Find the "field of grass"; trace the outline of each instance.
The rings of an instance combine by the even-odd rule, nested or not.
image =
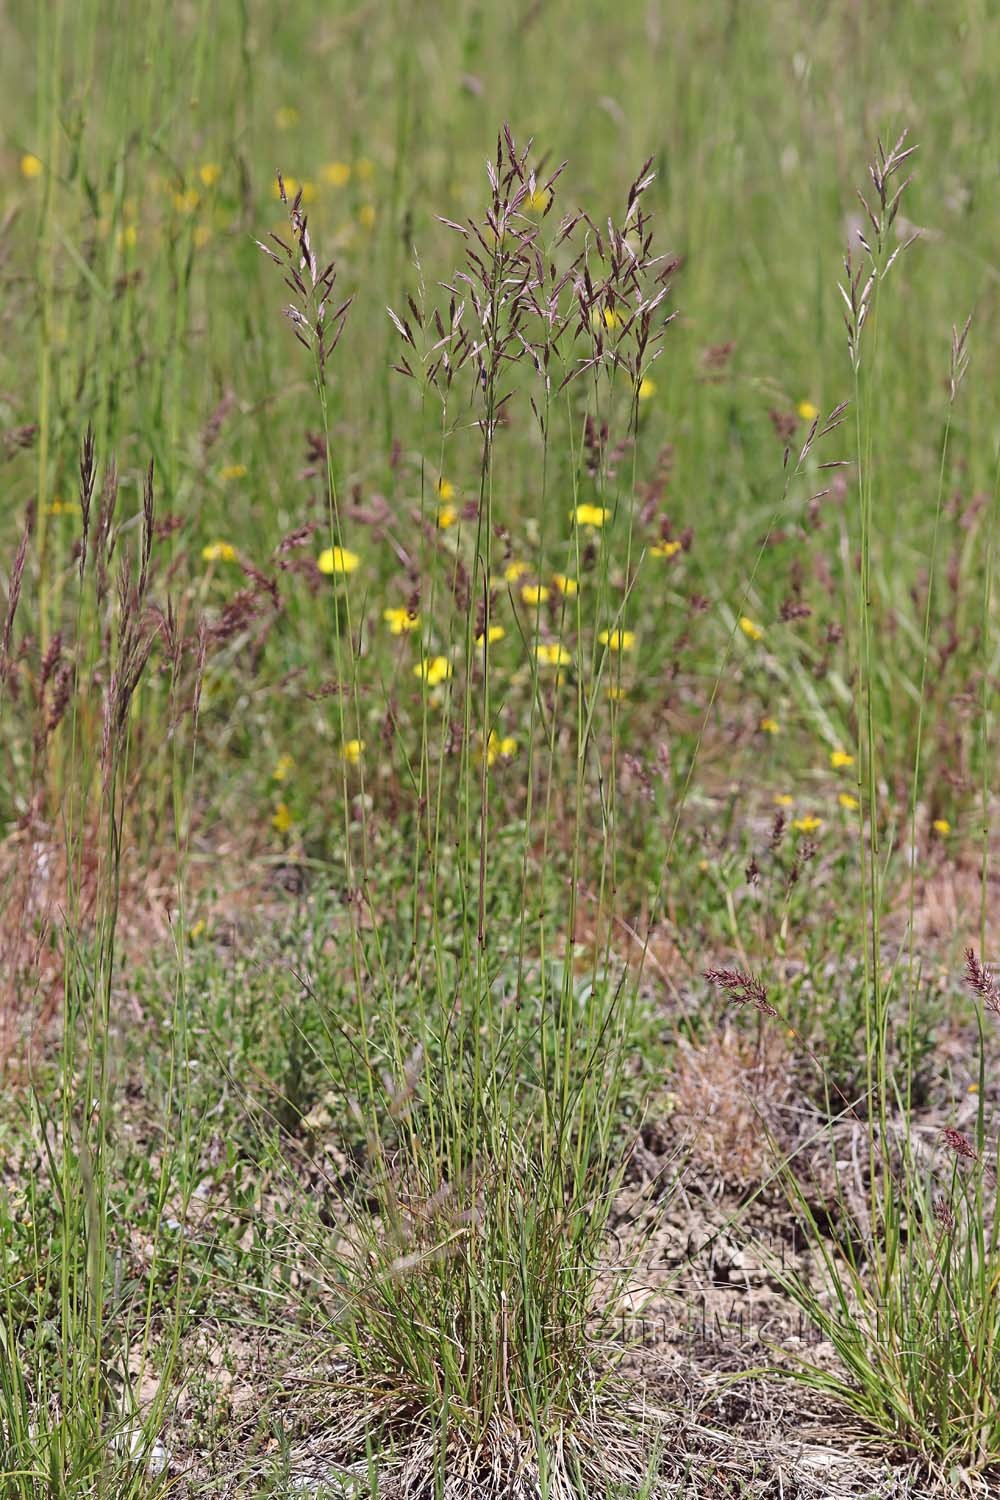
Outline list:
[[[0,1070],[0,1497],[21,1500],[247,1497],[382,1500],[992,1496],[1000,1492],[1000,971],[993,771],[1000,641],[994,548],[1000,521],[998,77],[1000,21],[990,4],[700,0],[331,3],[200,0],[165,7],[11,0],[0,15]]]

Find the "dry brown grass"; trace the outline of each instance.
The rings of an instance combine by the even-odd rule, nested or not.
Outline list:
[[[774,1153],[765,1125],[777,1129],[779,1112],[793,1102],[797,1093],[787,1040],[774,1024],[763,1023],[754,1037],[727,1021],[720,1032],[702,1042],[679,1037],[669,1086],[673,1120],[685,1136],[692,1163],[704,1173],[715,1175],[732,1187],[742,1189],[759,1185],[774,1174]]]

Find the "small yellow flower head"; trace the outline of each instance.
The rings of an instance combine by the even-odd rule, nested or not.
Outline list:
[[[373,204],[368,203],[362,205],[358,211],[358,221],[362,228],[369,231],[373,229],[376,221],[376,210]]]
[[[951,824],[947,819],[941,818],[933,820],[932,829],[939,836],[944,837],[951,833]]]
[[[570,514],[570,519],[582,526],[602,527],[610,516],[611,511],[603,507],[587,503],[581,503]]]
[[[205,546],[202,551],[203,560],[209,562],[223,561],[228,562],[234,561],[236,557],[236,550],[230,543],[223,541],[216,541]]]
[[[138,233],[135,225],[126,225],[119,228],[116,232],[115,240],[116,248],[120,250],[134,249],[138,242]]]
[[[657,388],[655,383],[650,377],[644,377],[641,381],[639,386],[637,395],[640,402],[645,402],[652,398],[655,394]]]
[[[442,501],[447,502],[454,499],[456,492],[455,485],[448,478],[441,477],[438,482],[437,489],[438,494]]]
[[[804,834],[809,834],[818,831],[822,826],[822,820],[818,817],[814,815],[807,815],[794,820],[792,826],[795,831]]]
[[[518,581],[530,571],[529,565],[525,562],[521,561],[512,561],[506,565],[503,575],[504,580],[509,583],[514,583]]]
[[[678,540],[662,540],[653,544],[650,549],[652,555],[669,558],[675,556],[682,548],[682,543]]]
[[[302,202],[305,204],[310,204],[315,202],[317,197],[317,189],[314,182],[307,180],[301,184]]]
[[[345,742],[341,749],[341,757],[347,764],[355,765],[360,762],[366,743],[361,739],[354,738]]]
[[[299,189],[300,184],[294,176],[284,176],[283,179],[287,197],[290,203],[293,200]],[[272,187],[272,193],[275,198],[280,198],[281,195],[277,180],[275,180]]]
[[[615,629],[611,631],[602,630],[598,637],[600,644],[606,646],[610,652],[628,651],[633,650],[635,643],[635,633],[630,630]]]
[[[830,753],[830,764],[833,769],[842,769],[850,767],[854,764],[854,756],[842,749],[837,749]]]
[[[288,753],[282,753],[276,762],[272,775],[272,779],[279,782],[287,780],[295,764],[294,757]]]
[[[486,632],[480,632],[476,637],[477,643],[481,646],[488,642],[491,645],[496,643],[503,639],[506,633],[504,627],[498,624],[491,624]]]
[[[211,187],[218,183],[221,177],[221,168],[217,163],[211,162],[207,162],[200,165],[198,174],[202,184],[206,187]]]
[[[190,214],[195,212],[200,202],[200,195],[195,187],[189,187],[173,194],[173,203],[177,213]]]
[[[591,313],[591,325],[597,329],[602,323],[608,329],[613,329],[619,324],[619,318],[617,312],[608,306],[601,309],[594,309]]]
[[[841,792],[838,796],[838,802],[841,807],[848,811],[857,811],[860,805],[858,799],[849,793]]]
[[[237,462],[224,465],[220,472],[220,477],[225,481],[237,480],[245,477],[248,471],[246,465]]]
[[[350,181],[351,173],[350,165],[341,161],[332,161],[321,168],[320,175],[324,183],[335,188],[343,188]]]
[[[534,191],[530,192],[523,201],[523,206],[526,212],[542,214],[548,206],[551,195],[548,190],[536,187]]]
[[[488,767],[492,767],[498,759],[508,760],[513,757],[517,750],[516,740],[510,736],[499,736],[495,731],[491,731],[485,747],[485,752],[481,747],[478,754],[480,762],[485,759]]]
[[[293,825],[294,819],[290,810],[286,803],[281,800],[277,806],[271,820],[273,828],[280,834],[287,833]]]
[[[74,513],[79,509],[78,503],[69,501],[59,496],[55,496],[53,500],[46,508],[49,515],[56,516]]]
[[[437,656],[430,658],[426,658],[415,665],[413,669],[414,675],[420,678],[430,687],[436,687],[451,677],[453,671],[451,662],[445,656]]]
[[[194,942],[204,935],[207,930],[207,924],[204,918],[200,918],[192,924],[188,931],[188,940]]]
[[[27,153],[22,156],[20,162],[21,175],[27,179],[37,179],[43,172],[43,163],[35,154]]]
[[[411,614],[405,605],[398,607],[388,607],[383,610],[383,620],[388,624],[391,634],[398,636],[412,631],[417,628],[420,622],[418,614]]]
[[[574,598],[578,592],[578,580],[560,573],[552,574],[552,583],[559,593],[566,598]]]
[[[763,638],[764,632],[763,628],[746,615],[739,618],[739,627],[746,637],[752,641],[759,641]]]
[[[536,648],[536,659],[540,664],[561,667],[572,663],[572,654],[559,643],[539,643]]]
[[[625,700],[628,695],[628,690],[624,685],[617,683],[609,683],[606,690],[608,699],[613,703],[619,703]]]
[[[322,551],[317,562],[320,571],[327,575],[341,574],[345,575],[354,572],[360,564],[360,559],[358,555],[347,549],[335,546]]]
[[[780,734],[780,726],[777,720],[769,715],[761,719],[759,727],[762,732],[774,736]]]
[[[537,607],[547,602],[550,596],[550,590],[545,585],[524,585],[521,589],[521,598],[528,607]]]
[[[213,237],[213,231],[209,225],[203,223],[195,226],[192,238],[195,248],[199,249],[203,249],[209,244]]]
[[[439,529],[447,529],[458,522],[460,518],[460,513],[455,507],[449,504],[440,506],[437,517],[437,525]]]
[[[282,131],[294,128],[299,123],[299,110],[293,106],[282,106],[275,112],[275,126]]]
[[[818,408],[812,402],[804,399],[798,403],[797,409],[799,417],[805,422],[811,423],[816,419],[819,414]]]
[[[775,805],[782,807],[791,807],[794,803],[794,799],[790,794],[784,793],[776,793],[773,798]]]

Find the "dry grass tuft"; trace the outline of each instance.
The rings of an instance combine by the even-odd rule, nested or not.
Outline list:
[[[789,1052],[784,1038],[773,1028],[764,1028],[755,1039],[730,1024],[705,1043],[679,1038],[670,1082],[674,1119],[688,1133],[688,1149],[695,1164],[737,1188],[755,1187],[773,1174],[774,1156],[765,1125],[777,1129],[780,1111],[791,1103],[796,1093],[791,1074]]]

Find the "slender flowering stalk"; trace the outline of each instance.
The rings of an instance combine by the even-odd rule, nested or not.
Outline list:
[[[779,1013],[768,1001],[766,988],[761,980],[749,972],[733,968],[704,970],[704,977],[710,984],[728,994],[735,1003],[741,1006],[751,1002],[760,1013],[773,1017]]]
[[[982,999],[986,1010],[1000,1016],[1000,983],[988,967],[980,963],[974,951],[971,947],[966,950],[966,965],[964,977],[967,983]]]

